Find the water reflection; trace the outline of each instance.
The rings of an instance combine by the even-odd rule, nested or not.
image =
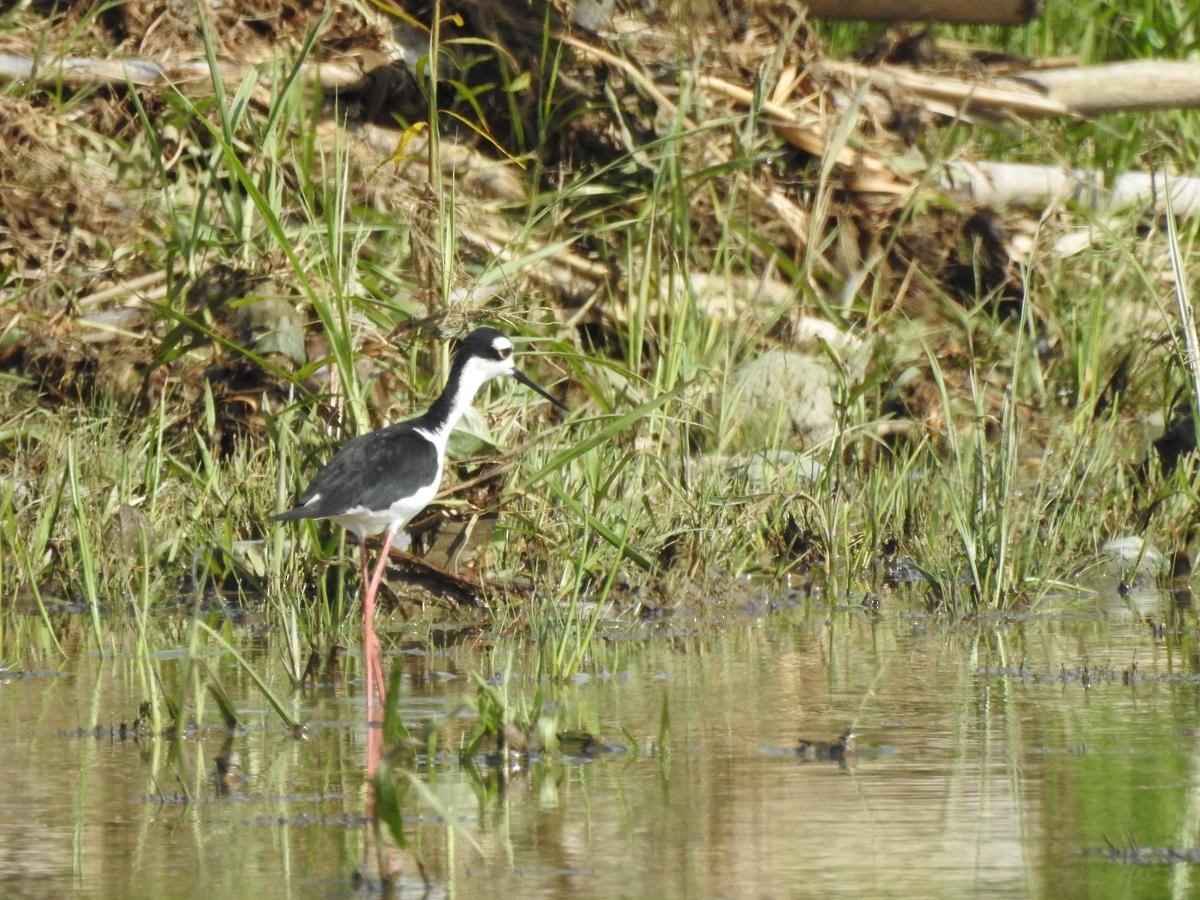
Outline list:
[[[410,790],[404,809],[409,850],[397,856],[403,896],[424,892],[418,862],[438,894],[539,896],[1011,896],[1131,893],[1188,896],[1194,887],[1183,852],[1198,846],[1200,704],[1194,609],[1174,593],[1129,602],[1113,589],[1101,596],[982,625],[948,627],[888,596],[876,616],[847,609],[799,609],[687,634],[615,633],[620,666],[565,685],[541,686],[561,729],[606,740],[606,752],[567,751],[495,766],[463,767],[455,754],[473,723],[462,711],[481,673],[513,704],[531,703],[537,661],[520,641],[481,649],[484,642],[393,645],[384,668],[402,667],[403,717],[412,730],[435,721],[441,754],[411,764],[456,826],[450,827]],[[349,895],[365,859],[373,859],[364,769],[369,747],[356,659],[336,661],[292,699],[294,714],[308,723],[308,739],[294,740],[241,675],[213,659],[247,729],[228,735],[213,708],[176,753],[165,739],[122,740],[112,725],[137,714],[143,680],[133,653],[99,659],[82,643],[59,675],[51,658],[1,683],[0,722],[0,895],[198,891],[217,896]],[[284,695],[287,680],[269,640],[255,648],[256,665]],[[833,747],[849,728],[856,734],[853,757],[796,752],[802,737]],[[164,679],[182,661],[163,658]]]

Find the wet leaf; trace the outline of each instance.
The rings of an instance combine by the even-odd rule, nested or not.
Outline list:
[[[406,743],[411,740],[411,735],[401,718],[399,710],[403,667],[394,665],[390,674],[383,723],[383,736],[386,744],[392,746],[402,742]]]
[[[376,819],[384,824],[399,847],[407,848],[408,844],[403,828],[403,804],[408,791],[409,781],[398,782],[387,762],[381,762],[372,782],[374,793],[374,812]]]

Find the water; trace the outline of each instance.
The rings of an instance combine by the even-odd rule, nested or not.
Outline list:
[[[950,626],[898,598],[885,597],[881,613],[815,606],[733,618],[730,624],[615,632],[604,644],[605,669],[546,691],[564,727],[586,730],[625,750],[591,756],[556,755],[531,765],[468,771],[450,753],[420,775],[457,823],[452,827],[409,791],[400,895],[421,896],[420,860],[435,896],[737,897],[1192,896],[1200,889],[1194,867],[1167,854],[1195,852],[1200,824],[1200,667],[1195,616],[1188,597],[1149,593],[1128,601],[1106,591],[1020,617]],[[68,663],[50,662],[0,684],[0,895],[319,897],[354,895],[353,875],[374,852],[365,812],[363,703],[353,661],[335,684],[291,695],[274,647],[260,637],[241,646],[309,728],[306,741],[292,738],[244,675],[214,649],[210,657],[247,728],[229,737],[214,703],[202,695],[204,725],[173,753],[169,741],[78,733],[131,720],[145,696],[135,655],[76,651]],[[534,692],[531,651],[520,642],[442,647],[396,641],[384,665],[404,667],[404,719],[413,729],[437,720],[443,747],[455,746],[471,722],[462,705],[477,692],[471,673],[497,674],[511,705],[530,701]],[[801,760],[792,751],[800,736],[831,741],[853,724],[860,750],[849,762]],[[213,760],[233,752],[242,772],[220,787]],[[180,647],[161,647],[160,666],[168,684],[182,665]]]

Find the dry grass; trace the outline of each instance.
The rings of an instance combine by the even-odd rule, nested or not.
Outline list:
[[[373,7],[340,4],[328,19],[301,5],[259,4],[255,19],[202,4],[206,22],[163,4],[73,5],[54,15],[30,4],[0,19],[0,51],[34,60],[42,73],[0,97],[0,271],[5,299],[0,361],[21,383],[5,394],[6,419],[21,423],[34,407],[119,420],[101,443],[112,453],[132,435],[148,452],[99,517],[177,477],[193,509],[167,553],[177,564],[212,536],[261,537],[261,521],[296,470],[276,474],[273,453],[299,433],[289,466],[322,456],[329,440],[385,421],[429,396],[449,336],[484,318],[540,340],[542,380],[566,380],[576,418],[562,431],[493,407],[496,442],[523,448],[533,430],[544,437],[512,464],[530,494],[491,566],[533,569],[551,598],[610,588],[620,567],[770,574],[812,566],[844,588],[872,583],[885,545],[935,558],[941,585],[954,586],[965,554],[997,552],[998,569],[977,568],[976,596],[1007,603],[1014,582],[1038,577],[1037,543],[1011,523],[1031,514],[1012,456],[1091,444],[1091,457],[1064,456],[1097,477],[1145,455],[1110,429],[1134,431],[1138,415],[1169,406],[1180,372],[1160,343],[1170,268],[1156,232],[1136,243],[1136,216],[1104,222],[1092,247],[1070,259],[1053,250],[1058,234],[1093,217],[1064,205],[1042,212],[981,209],[935,187],[936,165],[998,138],[927,98],[865,87],[828,59],[829,37],[782,4],[760,4],[736,20],[707,5],[662,4],[655,16],[624,15],[605,38],[555,20],[553,11],[464,1],[440,24],[436,101],[417,61],[432,36]],[[786,466],[763,482],[705,460],[734,427],[731,386],[739,366],[770,348],[796,350],[813,319],[872,349],[867,360],[832,366],[839,438],[819,444],[769,422],[778,449],[804,451],[826,468],[814,485]],[[1138,520],[1128,484],[1115,477],[1105,509],[1062,526],[1053,566]],[[921,56],[923,70],[987,83],[996,70],[960,48]],[[1184,512],[1159,504],[1155,528],[1179,540]],[[56,77],[56,60],[89,56],[107,65]],[[1022,155],[1042,132],[1012,120],[1006,128]],[[1001,492],[961,504],[957,527],[943,513],[972,486]],[[1139,362],[1116,401],[1105,387],[1129,358]],[[38,513],[11,497],[13,526],[25,527]],[[44,584],[54,561],[25,567],[22,580]],[[889,468],[932,488],[912,491],[887,481]],[[1003,467],[983,464],[997,436],[1006,441]],[[150,67],[114,71],[111,62],[137,55]],[[1033,496],[1063,476],[1048,464]],[[1071,159],[1072,146],[1048,146],[1048,159]],[[9,468],[33,447],[10,442]],[[1102,400],[1116,424],[1089,417]]]

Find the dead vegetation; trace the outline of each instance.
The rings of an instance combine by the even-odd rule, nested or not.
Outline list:
[[[386,287],[420,328],[518,291],[599,347],[621,332],[638,251],[612,223],[633,216],[665,162],[692,172],[696,189],[684,197],[691,231],[681,266],[691,279],[774,281],[795,295],[795,308],[766,338],[787,343],[788,322],[812,311],[850,310],[838,326],[874,329],[891,309],[913,318],[946,316],[946,298],[1011,319],[1038,290],[1041,268],[1026,266],[1036,231],[1050,234],[1062,208],[1000,211],[955,189],[930,150],[929,134],[967,122],[1069,115],[1072,105],[1035,81],[1039,63],[933,38],[928,31],[890,31],[852,60],[831,58],[797,4],[761,1],[734,12],[721,3],[621,5],[611,19],[588,21],[568,3],[359,5],[274,2],[193,6],[136,0],[115,5],[34,3],[4,16],[0,46],[14,92],[0,100],[0,265],[8,298],[0,361],[27,377],[55,402],[110,392],[124,405],[147,407],[167,366],[173,380],[219,382],[227,394],[251,396],[306,360],[306,354],[278,355],[276,372],[243,348],[237,309],[267,294],[309,326],[317,321],[304,294],[289,290],[296,260],[202,211],[241,190],[213,142],[223,118],[208,99],[219,85],[227,103],[249,104],[253,111],[233,139],[252,174],[266,170],[254,123],[280,114],[280,92],[293,75],[319,92],[319,105],[296,117],[284,151],[308,154],[311,172],[281,165],[278,216],[288,230],[311,226],[334,200],[303,180],[346,175],[346,208],[409,228],[402,244],[358,241],[353,248],[369,266],[397,271]],[[428,140],[429,90],[422,76],[432,27],[440,34],[437,143]],[[736,319],[753,307],[753,296],[738,290],[708,299],[695,291],[706,315]],[[453,185],[455,247],[444,253],[446,186]],[[193,302],[217,272],[239,272],[203,304]],[[180,343],[178,331],[198,326],[206,339]],[[319,356],[324,347],[318,330],[300,343]],[[385,353],[391,333],[379,329],[368,341]],[[199,383],[178,393],[185,406],[200,396]],[[332,290],[311,259],[315,290]],[[497,267],[503,275],[477,284],[477,274]],[[911,410],[920,422],[939,418],[931,409]]]

